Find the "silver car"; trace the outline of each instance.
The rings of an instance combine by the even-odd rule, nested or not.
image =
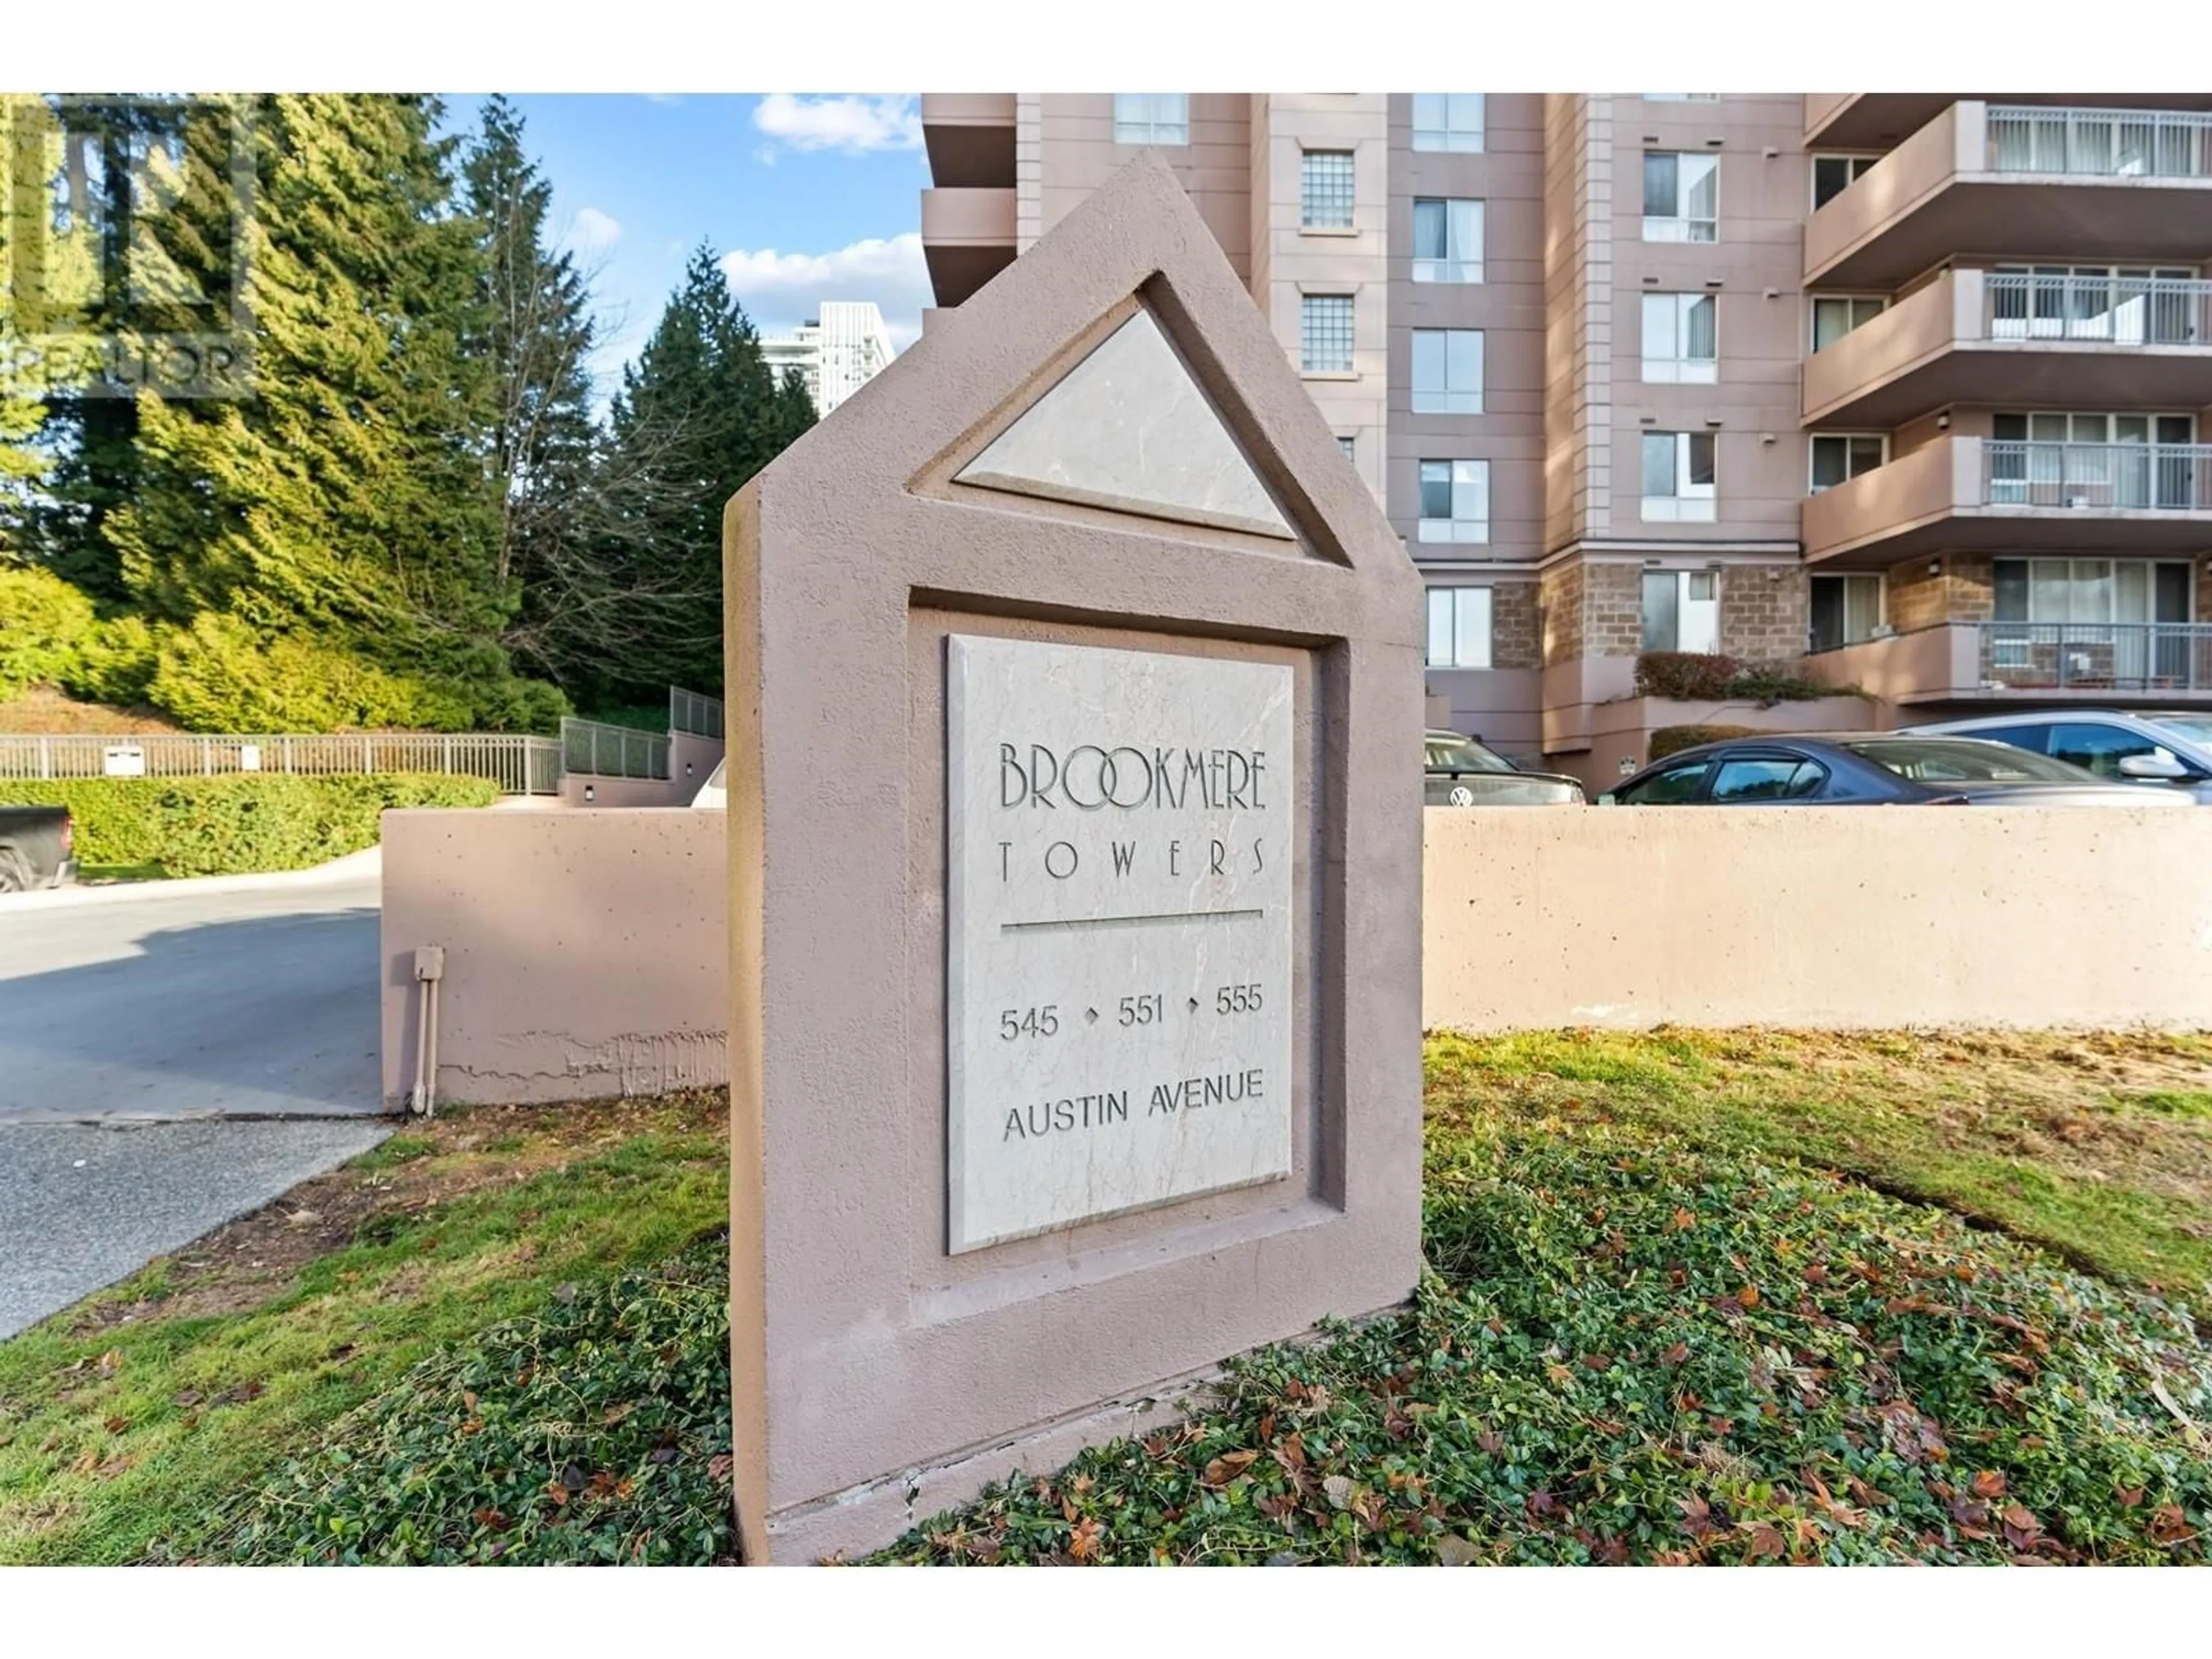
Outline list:
[[[1580,781],[1563,775],[1525,771],[1476,739],[1450,731],[1430,730],[1425,735],[1425,801],[1429,805],[1461,806],[1585,805],[1587,798]]]
[[[1968,736],[2002,742],[2075,766],[2112,782],[2142,786],[2164,793],[2185,792],[2202,805],[2212,805],[2212,712],[2126,711],[2104,708],[2024,711],[1912,727],[1917,733]]]

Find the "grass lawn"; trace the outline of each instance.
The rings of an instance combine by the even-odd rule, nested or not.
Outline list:
[[[726,1109],[720,1095],[702,1093],[651,1103],[539,1110],[459,1112],[399,1133],[355,1161],[0,1346],[0,1562],[104,1563],[207,1558],[244,1497],[322,1445],[343,1417],[392,1389],[415,1367],[481,1346],[487,1327],[582,1306],[625,1270],[668,1262],[726,1224]]]
[[[1429,1042],[1425,1274],[1413,1310],[1245,1358],[1198,1415],[927,1522],[878,1558],[910,1562],[2205,1561],[2212,1523],[2212,1355],[2191,1322],[2212,1307],[2204,1201],[2212,1196],[2212,1041],[2197,1038],[1799,1036],[1668,1031],[1634,1036],[1559,1033]],[[725,1125],[719,1095],[454,1116],[418,1128],[0,1346],[0,1560],[727,1560]]]
[[[1663,1031],[1651,1034],[1543,1033],[1474,1041],[1437,1037],[1427,1048],[1431,1135],[1554,1118],[1603,1124],[1721,1153],[1789,1156],[2002,1229],[2106,1279],[2161,1292],[2212,1316],[2212,1036],[1822,1035]]]

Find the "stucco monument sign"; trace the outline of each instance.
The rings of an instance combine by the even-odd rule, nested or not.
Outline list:
[[[1164,166],[1140,158],[747,487],[726,521],[732,925],[732,1343],[736,1504],[746,1560],[802,1561],[865,1550],[1016,1469],[1043,1469],[1164,1408],[1227,1355],[1402,1300],[1418,1276],[1420,620],[1419,579],[1224,256]]]

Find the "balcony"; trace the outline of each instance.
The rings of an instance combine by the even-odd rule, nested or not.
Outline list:
[[[1981,404],[2022,407],[2198,408],[2212,403],[2212,283],[2142,277],[2095,278],[1958,270],[1945,275],[1805,360],[1802,416],[1808,424],[1889,428],[1948,404]]]
[[[2045,623],[1988,622],[1945,623],[1814,653],[1805,659],[1808,676],[1822,684],[1856,686],[1895,706],[1998,702],[2047,703],[2091,699],[2101,703],[2156,703],[2212,696],[2212,623]]]
[[[2027,106],[2073,104],[2106,108],[2197,110],[2212,108],[2212,95],[2199,94],[2131,93],[2116,94],[2033,94],[1885,93],[1808,94],[1805,95],[1805,143],[1808,149],[1860,150],[1891,148],[1936,118],[1948,106],[1962,97],[2001,105]]]
[[[2212,212],[2212,112],[1988,104],[1965,100],[1950,106],[1808,218],[1804,234],[1806,283],[1830,289],[1891,289],[1966,250],[1987,257],[2197,262],[2205,252],[2205,216]]]
[[[957,307],[1012,261],[1016,249],[1016,192],[1013,188],[939,187],[921,191],[921,233],[925,260],[937,303],[941,307]]]
[[[1012,188],[1017,181],[1015,161],[1016,94],[922,94],[921,100],[921,119],[933,184],[943,188]]]
[[[2075,444],[1952,437],[1936,441],[1808,500],[1802,512],[1807,561],[1872,569],[1938,552],[2082,553],[2142,556],[2194,554],[2212,540],[2212,445]]]

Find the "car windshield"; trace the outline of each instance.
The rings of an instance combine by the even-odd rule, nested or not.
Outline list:
[[[2002,744],[1958,739],[1899,738],[1850,742],[1842,746],[1902,777],[1919,782],[1966,782],[2005,784],[2046,782],[2080,783],[2085,781],[2079,771],[2061,763]]]
[[[1425,740],[1426,769],[1434,772],[1474,772],[1509,773],[1517,770],[1507,759],[1474,739],[1462,737],[1430,738]]]
[[[2146,723],[2171,732],[2198,744],[2212,744],[2212,716],[2189,714],[2160,714],[2146,717]]]

